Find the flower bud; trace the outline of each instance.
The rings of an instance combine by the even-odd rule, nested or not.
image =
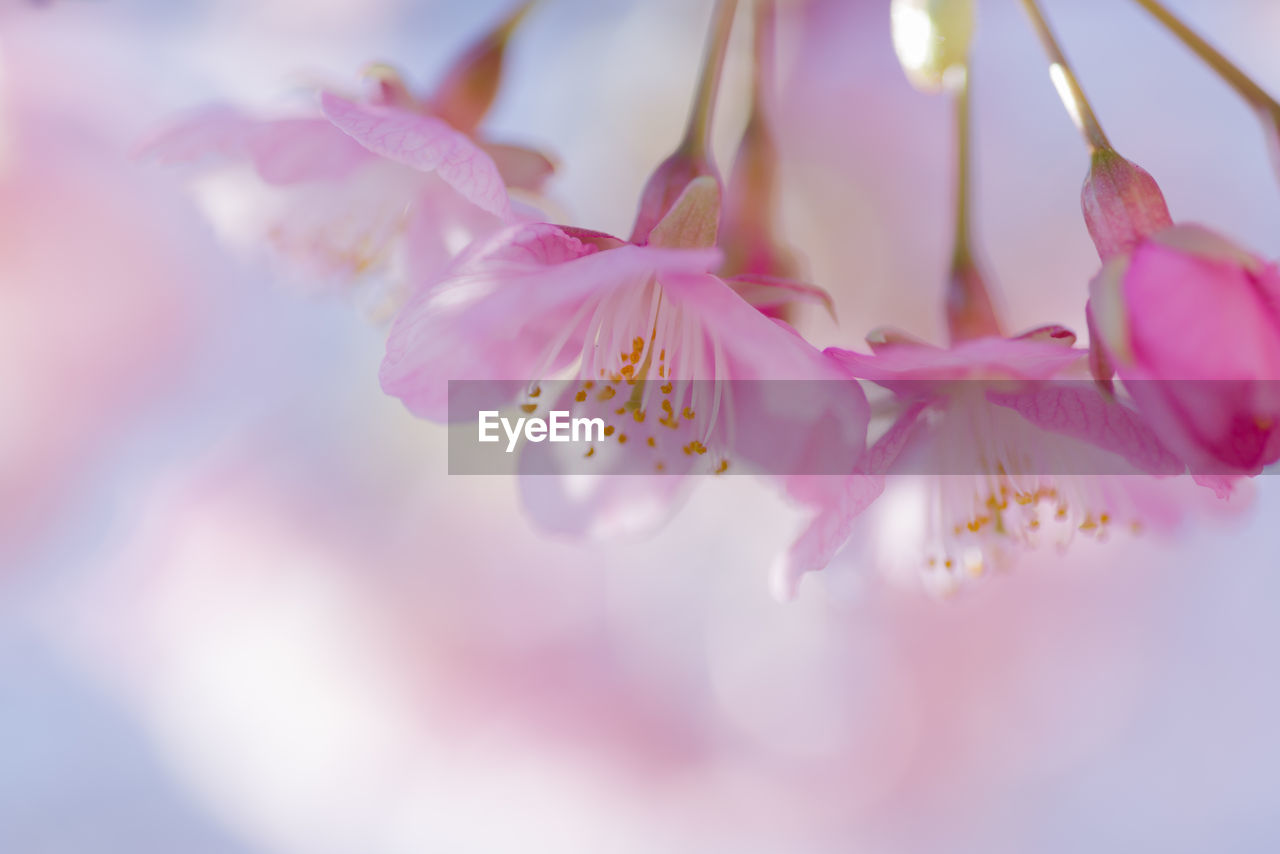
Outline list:
[[[1253,474],[1280,458],[1280,270],[1204,228],[1180,224],[1139,242],[1128,254],[1113,257],[1090,285],[1089,315],[1097,344],[1122,378],[1131,397],[1163,441],[1189,465],[1193,474],[1212,480]]]
[[[918,89],[925,92],[938,92],[944,88],[948,69],[963,68],[966,64],[974,29],[974,0],[892,0],[890,12],[893,42],[896,54],[910,82]]]
[[[474,131],[488,111],[497,94],[501,79],[506,48],[517,26],[537,0],[525,0],[504,21],[484,36],[462,55],[446,74],[431,100],[432,111],[456,129],[469,134]]]
[[[362,75],[373,87],[369,100],[378,105],[410,110],[418,109],[419,104],[407,87],[402,76],[396,68],[384,63],[372,63],[363,68]]]
[[[779,155],[772,135],[763,116],[758,112],[753,114],[744,131],[730,175],[726,194],[721,246],[725,254],[725,263],[721,272],[731,276],[741,275],[795,278],[798,274],[798,264],[791,252],[781,245],[775,234],[774,222],[777,206],[777,172]]]
[[[1093,154],[1089,173],[1082,189],[1081,205],[1088,230],[1103,261],[1130,251],[1142,240],[1173,225],[1163,194],[1150,174],[1111,149],[1099,149]]]

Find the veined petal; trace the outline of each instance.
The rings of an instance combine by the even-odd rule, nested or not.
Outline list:
[[[839,480],[839,487],[810,522],[788,550],[775,563],[771,571],[771,588],[776,598],[787,602],[795,597],[802,577],[807,573],[824,569],[849,540],[856,520],[883,492],[886,480],[881,476],[851,475]]]
[[[1011,392],[987,391],[987,399],[996,405],[1012,409],[1030,423],[1051,432],[1085,441],[1091,445],[1115,453],[1141,471],[1153,474],[1175,475],[1185,471],[1185,464],[1164,446],[1142,417],[1116,400],[1109,398],[1092,386],[1075,383],[1049,383],[1024,391]]]
[[[1267,379],[1280,381],[1280,322],[1256,281],[1269,268],[1247,254],[1241,258],[1230,255],[1230,244],[1203,230],[1183,227],[1175,233],[1196,249],[1149,241],[1135,250],[1124,278],[1124,295],[1136,361],[1157,367],[1161,378],[1187,380]]]
[[[294,118],[264,121],[249,117],[231,108],[218,106],[211,108],[171,127],[141,147],[139,154],[169,165],[246,161],[251,163],[265,183],[276,185],[343,179],[372,158],[370,153],[323,118]]]
[[[290,184],[306,181],[342,179],[360,165],[369,161],[369,153],[339,132],[324,118],[295,118],[260,123],[251,135],[248,144],[249,154],[263,180],[270,184]]]
[[[1030,379],[1054,377],[1082,363],[1087,357],[1087,352],[1044,340],[989,337],[963,341],[950,348],[888,344],[878,347],[874,356],[831,347],[827,352],[847,367],[854,376],[879,382],[902,380],[942,380],[1003,377]]]
[[[502,177],[493,159],[468,137],[440,119],[390,107],[364,105],[327,92],[320,98],[325,115],[339,128],[372,152],[415,169],[435,173],[475,205],[488,212],[506,219],[511,218],[511,206]]]
[[[870,410],[861,387],[841,366],[820,352],[785,323],[764,316],[716,276],[668,276],[661,280],[672,301],[699,317],[708,340],[716,341],[724,356],[714,378],[733,381],[731,455],[771,475],[780,475],[787,492],[801,498],[809,480],[843,476],[854,472],[865,452]]]
[[[855,473],[843,477],[815,476],[791,478],[787,486],[788,495],[818,509],[788,551],[777,560],[772,571],[771,585],[775,596],[784,601],[794,598],[803,574],[824,569],[850,538],[856,519],[883,492],[886,482],[885,475],[909,442],[928,403],[921,401],[908,406],[862,458]]]
[[[829,293],[819,286],[782,278],[760,275],[739,275],[725,280],[734,290],[756,309],[767,313],[791,304],[820,304],[832,319],[836,319],[834,301]]]
[[[701,318],[709,332],[722,341],[729,358],[733,379],[772,380],[848,380],[848,373],[831,361],[787,324],[763,315],[717,276],[705,275],[665,275],[661,280],[665,291],[675,300],[688,307]]]
[[[393,324],[380,374],[383,390],[402,399],[416,415],[440,421],[447,416],[447,380],[538,380],[540,370],[558,371],[582,354],[590,305],[624,284],[646,282],[658,273],[706,270],[720,261],[717,251],[665,250],[626,245],[602,252],[549,224],[517,225],[463,254],[440,283],[420,289]]]

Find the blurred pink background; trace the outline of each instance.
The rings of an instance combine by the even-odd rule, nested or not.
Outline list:
[[[238,228],[235,190],[134,161],[134,145],[174,115],[215,100],[268,110],[296,102],[315,79],[349,84],[367,60],[393,61],[420,87],[507,6],[504,2],[361,0],[68,0],[39,5],[7,1],[0,20],[0,852],[374,854],[409,852],[1262,852],[1280,849],[1279,731],[1280,488],[1263,476],[1245,508],[1204,518],[1169,540],[1123,537],[1041,555],[942,604],[847,562],[806,581],[799,602],[781,606],[769,598],[766,571],[801,519],[765,487],[737,477],[702,484],[670,527],[645,540],[583,545],[542,536],[523,519],[510,479],[447,477],[444,429],[414,419],[376,386],[384,330],[351,302],[295,288]],[[786,233],[837,301],[839,326],[814,311],[799,322],[815,343],[855,346],[870,328],[891,322],[937,341],[948,228],[949,105],[911,90],[892,55],[884,0],[792,0],[783,34],[780,120]],[[560,155],[552,196],[576,225],[625,233],[642,181],[678,138],[700,52],[708,0],[544,0],[516,41],[492,127]],[[1212,225],[1271,258],[1280,253],[1280,189],[1252,114],[1133,5],[1103,0],[1045,2],[1115,144],[1159,178],[1176,216]],[[977,232],[1013,328],[1060,321],[1082,332],[1085,285],[1097,262],[1076,207],[1087,156],[1052,91],[1038,47],[1015,1],[980,3],[974,74],[978,167]],[[1270,0],[1170,1],[1273,91],[1280,91],[1280,7]],[[743,118],[749,32],[735,35],[715,141],[726,165]]]

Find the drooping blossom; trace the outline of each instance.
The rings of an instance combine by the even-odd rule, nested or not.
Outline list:
[[[1147,484],[1134,473],[1178,473],[1182,468],[1131,410],[1087,382],[1087,351],[1074,348],[1075,335],[1061,326],[1046,326],[1017,337],[1006,337],[974,250],[969,220],[970,118],[967,46],[972,30],[972,3],[894,3],[895,47],[912,83],[929,92],[946,89],[955,101],[956,213],[953,251],[943,305],[952,344],[941,349],[895,330],[872,334],[870,356],[833,347],[825,352],[856,376],[879,384],[890,391],[888,427],[838,489],[828,489],[812,521],[775,567],[774,593],[790,599],[805,572],[823,568],[852,539],[860,553],[890,572],[920,578],[931,590],[950,591],[964,578],[1009,564],[1017,553],[1043,542],[1067,543],[1077,532],[1104,535],[1116,526],[1156,522],[1159,506],[1142,500]],[[869,532],[864,512],[874,499],[887,515],[879,531]]]
[[[681,479],[669,475],[729,472],[737,453],[778,474],[804,467],[806,457],[824,446],[849,455],[848,466],[862,449],[867,419],[866,403],[857,385],[791,328],[760,313],[711,271],[722,257],[708,242],[696,210],[719,197],[714,177],[695,179],[642,246],[600,234],[546,224],[517,225],[465,252],[443,280],[418,292],[393,323],[381,372],[383,389],[402,399],[414,414],[441,422],[449,416],[449,380],[487,380],[501,385],[502,396],[530,415],[558,410],[606,420],[605,441],[585,449],[573,445],[574,461],[556,459],[554,445],[530,445],[522,456],[522,472],[529,510],[540,523],[557,530],[592,534],[645,525],[666,514]],[[591,489],[544,474],[613,475],[590,478]],[[797,380],[816,383],[795,394],[781,381]],[[544,397],[544,386],[560,389]]]
[[[605,421],[605,442],[565,452],[549,443],[530,445],[521,456],[522,486],[530,512],[546,527],[579,534],[647,526],[669,512],[683,473],[724,473],[736,464],[782,476],[826,465],[844,472],[863,450],[868,412],[860,387],[785,323],[766,317],[713,272],[724,260],[717,248],[723,189],[708,149],[711,114],[736,2],[722,0],[716,7],[701,78],[684,141],[653,173],[642,194],[630,241],[600,233],[545,224],[518,225],[463,254],[441,281],[424,283],[392,326],[381,374],[383,389],[402,399],[414,414],[440,421],[449,416],[449,380],[488,380],[503,403],[516,404],[527,414],[560,410]],[[588,474],[587,478],[544,477],[551,474]],[[543,386],[562,379],[552,392]]]
[[[432,94],[420,98],[412,93],[396,71],[380,64],[369,67],[370,91],[357,99],[323,91],[318,110],[294,117],[261,120],[230,107],[212,107],[171,128],[144,146],[142,152],[165,163],[184,164],[207,162],[250,165],[265,189],[268,241],[308,276],[343,284],[391,274],[395,282],[438,274],[451,258],[475,238],[492,233],[517,218],[507,190],[537,192],[555,168],[546,156],[527,148],[492,141],[478,128],[498,90],[506,44],[531,4],[526,2],[470,49],[455,64]]]
[[[1280,295],[1280,276],[1275,267],[1203,227],[1175,224],[1159,186],[1149,173],[1119,155],[1110,143],[1036,2],[1025,0],[1026,7],[1049,56],[1057,91],[1091,150],[1091,165],[1081,195],[1084,218],[1104,266],[1091,283],[1087,314],[1091,337],[1091,369],[1105,387],[1117,371],[1138,409],[1164,443],[1187,463],[1194,476],[1222,497],[1230,496],[1234,479],[1255,474],[1280,457]]]
[[[1042,544],[1065,545],[1076,535],[1106,537],[1111,531],[1165,525],[1177,509],[1155,492],[1153,480],[1140,474],[1175,474],[1183,468],[1134,412],[1087,383],[1087,351],[1074,347],[1075,335],[1052,325],[1015,338],[991,336],[960,341],[945,349],[897,333],[881,334],[872,341],[872,355],[832,348],[826,352],[856,376],[873,381],[893,392],[892,421],[845,484],[845,500],[829,501],[776,566],[774,589],[784,599],[794,595],[803,573],[822,568],[849,542],[889,572],[919,578],[930,589],[946,593],[967,577],[1010,565],[1018,553]],[[876,496],[890,518],[876,531],[861,515]]]

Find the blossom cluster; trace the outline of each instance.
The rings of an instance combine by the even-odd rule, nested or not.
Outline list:
[[[712,118],[730,31],[740,13],[736,0],[717,0],[685,135],[647,181],[628,237],[552,221],[541,193],[556,170],[553,157],[489,139],[482,126],[501,84],[505,51],[535,3],[525,1],[457,60],[430,94],[414,94],[394,69],[372,64],[362,95],[323,91],[312,115],[262,120],[225,107],[206,110],[151,139],[145,153],[165,163],[234,162],[250,165],[275,200],[265,238],[316,281],[390,282],[383,301],[392,314],[379,378],[382,388],[422,419],[443,423],[459,418],[451,381],[483,382],[495,404],[528,414],[557,412],[604,423],[596,442],[567,461],[548,446],[530,446],[519,461],[521,490],[531,517],[550,530],[591,537],[650,527],[669,516],[694,475],[758,474],[807,511],[808,522],[774,564],[773,588],[784,598],[846,548],[873,552],[865,519],[873,504],[911,516],[913,541],[886,565],[944,593],[1038,545],[1172,525],[1193,509],[1178,483],[1190,477],[1221,501],[1280,456],[1280,268],[1210,229],[1174,219],[1153,177],[1112,148],[1035,0],[1023,1],[1050,58],[1050,75],[1089,147],[1091,162],[1081,199],[1084,222],[1101,258],[1097,275],[1086,284],[1089,343],[1056,322],[1019,332],[1007,328],[991,296],[969,229],[969,45],[973,30],[973,0],[891,0],[894,47],[913,86],[954,99],[956,113],[956,226],[953,259],[940,300],[950,340],[936,345],[897,329],[878,329],[861,348],[817,348],[792,326],[798,304],[833,305],[826,291],[802,280],[802,244],[788,245],[775,228],[779,157],[770,100],[778,9],[772,0],[751,3],[756,66],[750,113],[726,182],[711,156]],[[1232,81],[1274,131],[1280,106],[1153,0],[1136,0]],[[777,396],[758,390],[806,382],[823,393]]]

